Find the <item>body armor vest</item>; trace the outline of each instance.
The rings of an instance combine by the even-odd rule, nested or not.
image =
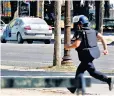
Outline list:
[[[88,48],[96,47],[97,45],[96,31],[89,29],[91,30],[83,30],[84,38],[85,42],[85,46]]]
[[[93,58],[95,58],[95,59],[99,57],[100,55],[100,53],[97,43],[96,31],[91,29],[87,30],[83,30],[84,37],[85,47],[83,50],[88,50]]]

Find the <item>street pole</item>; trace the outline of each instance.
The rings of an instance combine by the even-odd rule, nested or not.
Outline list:
[[[54,3],[55,7],[54,5],[55,11],[54,9],[55,13],[55,23],[54,27],[55,25],[54,33],[54,37],[55,41],[54,45],[54,49],[53,62],[53,66],[61,66],[61,28],[60,24],[61,18],[61,2],[58,0],[59,1],[56,0]]]
[[[70,40],[71,32],[71,12],[70,8],[72,7],[70,7],[71,3],[70,0],[66,1],[65,2],[65,20],[64,24],[65,22],[65,27],[64,40],[64,44],[69,44],[70,46],[71,42],[71,38]],[[64,48],[64,54],[62,62],[62,64],[72,64],[73,63],[71,59],[70,52],[70,50],[65,50]]]

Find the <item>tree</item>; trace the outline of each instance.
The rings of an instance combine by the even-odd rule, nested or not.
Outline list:
[[[96,30],[97,30],[102,33],[103,31],[103,23],[104,11],[103,12],[104,6],[103,8],[104,4],[103,0],[101,1],[95,1],[95,5],[96,11],[95,9],[96,13],[95,11],[96,15],[95,13],[96,21]]]
[[[55,41],[54,46],[54,51],[53,62],[53,66],[57,66],[55,65],[60,66],[61,64],[61,28],[60,24],[61,18],[61,3],[62,2],[58,1],[53,2],[56,4],[54,4],[55,6],[55,24],[54,37]]]
[[[84,15],[88,17],[89,19],[89,1],[85,1],[83,5],[81,5],[81,1],[73,1],[73,16],[80,15]]]
[[[80,15],[81,8],[80,5],[81,1],[73,1],[73,16]]]
[[[89,18],[89,1],[85,1],[85,3],[83,9],[83,14]]]
[[[84,1],[86,2],[82,5],[81,6],[81,1],[73,1],[73,16],[80,15],[84,15],[88,17],[89,19],[89,1]],[[74,29],[76,29],[77,25],[75,23],[74,25]]]

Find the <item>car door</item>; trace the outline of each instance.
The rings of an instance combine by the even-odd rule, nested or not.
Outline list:
[[[16,19],[14,24],[11,30],[11,36],[12,40],[17,40],[17,33],[19,30],[19,26],[20,24],[19,19]]]
[[[12,29],[14,25],[16,20],[15,19],[13,20],[9,23],[6,31],[7,31],[7,36],[8,40],[14,40],[13,36]]]
[[[5,40],[10,40],[11,35],[11,31],[9,25],[7,25],[6,28],[3,33],[3,38],[4,36]]]
[[[11,24],[10,28],[11,26],[11,40],[17,40],[18,25],[20,25],[18,23],[18,19],[15,19]]]

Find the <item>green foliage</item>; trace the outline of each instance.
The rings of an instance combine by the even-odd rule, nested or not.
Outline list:
[[[93,29],[97,28],[96,27],[96,24],[95,24],[90,27]]]

